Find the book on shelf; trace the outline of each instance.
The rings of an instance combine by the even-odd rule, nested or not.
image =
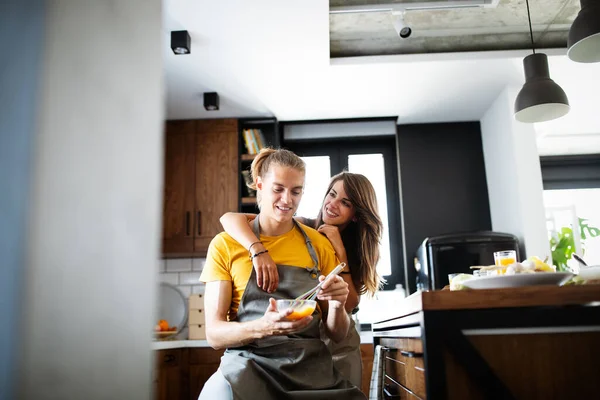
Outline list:
[[[240,172],[244,181],[243,190],[244,197],[256,197],[256,190],[249,188],[248,185],[252,183],[252,179],[250,171],[246,170]]]
[[[254,154],[258,154],[262,148],[266,147],[266,142],[262,133],[260,129],[244,129],[243,132],[244,143],[246,148],[247,153],[252,155]]]

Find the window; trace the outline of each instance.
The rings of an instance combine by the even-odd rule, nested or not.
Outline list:
[[[402,264],[400,225],[400,213],[395,138],[394,136],[364,139],[306,140],[285,142],[285,146],[303,158],[307,164],[307,172],[305,192],[298,212],[299,216],[314,218],[320,209],[326,189],[332,176],[344,170],[365,175],[373,185],[377,195],[379,212],[384,225],[384,230],[381,245],[381,259],[377,267],[379,273],[386,278],[386,289],[394,289],[397,283],[404,285],[404,272]]]
[[[306,156],[301,158],[306,162],[306,171],[304,193],[299,207],[297,211],[297,215],[302,217],[314,219],[316,218],[321,207],[329,182],[331,176],[330,158],[327,156]]]
[[[600,155],[577,155],[575,156],[563,156],[541,157],[541,165],[544,190],[544,200],[549,236],[558,239],[566,235],[571,235],[568,244],[590,264],[600,264],[600,223],[600,177]],[[575,260],[570,259],[565,262],[568,267],[577,268],[577,264]],[[561,250],[555,258],[560,258]],[[557,260],[552,261],[557,265]]]
[[[576,253],[582,255],[589,265],[600,265],[600,235],[593,236],[597,233],[593,228],[600,229],[600,188],[589,188],[585,189],[544,190],[544,201],[546,210],[549,235],[556,238],[564,236],[565,233],[572,234],[573,244]],[[566,264],[572,268],[577,268],[577,262],[571,258]],[[580,229],[572,229],[575,225]],[[563,228],[571,229],[564,232]],[[580,219],[584,220],[580,224]]]

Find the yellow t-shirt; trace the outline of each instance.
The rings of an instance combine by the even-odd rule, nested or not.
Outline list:
[[[232,281],[232,301],[228,316],[230,320],[235,316],[243,294],[251,274],[253,267],[247,250],[232,238],[229,234],[223,232],[214,237],[209,247],[204,267],[199,280],[204,282],[221,281]],[[260,239],[276,264],[303,267],[313,267],[314,265],[307,248],[304,237],[296,226],[291,231],[279,236],[269,236],[261,235]],[[333,247],[326,237],[310,227],[300,224],[313,244],[319,263],[321,274],[326,275],[334,269],[338,263]]]

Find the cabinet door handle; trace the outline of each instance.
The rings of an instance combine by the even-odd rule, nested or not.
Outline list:
[[[421,357],[423,357],[423,353],[414,352],[410,351],[400,351],[401,355],[412,358]]]
[[[173,362],[175,360],[175,356],[171,354],[169,354],[164,356],[164,362],[168,362],[166,363]]]
[[[186,228],[186,236],[189,236],[190,234],[190,211],[186,212],[185,220]]]
[[[197,233],[199,237],[201,234],[201,212],[199,211],[197,211]]]

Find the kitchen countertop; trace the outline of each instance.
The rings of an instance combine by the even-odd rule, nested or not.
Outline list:
[[[160,350],[182,348],[209,347],[207,340],[154,340],[151,345],[151,350]],[[373,340],[372,331],[360,331],[361,344],[372,344]]]
[[[593,285],[546,286],[535,286],[511,288],[457,291],[441,290],[416,292],[399,302],[390,312],[390,318],[381,319],[381,323],[388,319],[403,317],[422,311],[458,310],[473,309],[514,308],[529,307],[578,305],[600,302],[600,285]]]

